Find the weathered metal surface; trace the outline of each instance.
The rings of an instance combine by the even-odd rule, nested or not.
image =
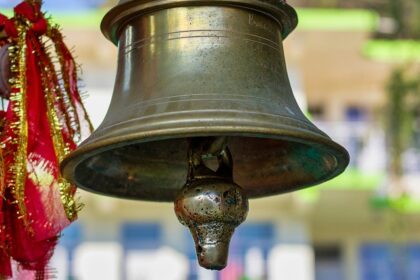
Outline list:
[[[144,13],[138,8],[129,9],[124,13],[119,6],[115,9],[124,14],[124,21],[118,21],[119,55],[118,73],[112,102],[105,120],[95,133],[61,164],[65,176],[80,187],[98,193],[124,198],[163,201],[173,201],[178,191],[183,187],[187,173],[187,162],[188,138],[223,135],[229,136],[228,143],[234,159],[234,178],[250,198],[285,193],[328,180],[342,172],[349,161],[347,152],[308,121],[297,105],[288,80],[282,48],[282,33],[284,29],[278,22],[296,22],[296,17],[289,6],[276,1],[236,1],[224,6],[225,1],[202,1],[127,1],[131,6],[154,5],[164,2],[169,5],[162,9],[151,9]],[[270,15],[267,9],[258,10],[263,3],[277,12]],[[112,21],[113,11],[104,22]]]
[[[197,257],[201,266],[210,269],[220,270],[224,268],[227,263],[230,240],[236,227],[242,223],[246,218],[248,211],[248,200],[242,188],[235,184],[232,177],[232,162],[230,153],[223,140],[217,141],[213,138],[206,138],[202,139],[192,139],[190,143],[189,169],[187,183],[178,195],[175,201],[175,211],[178,218],[181,223],[189,228],[195,242]],[[216,158],[218,163],[216,164],[217,170],[212,170],[204,164],[204,159]]]
[[[62,168],[65,177],[82,188],[96,193],[124,198],[159,201],[174,201],[179,219],[190,228],[195,240],[200,263],[205,267],[219,269],[225,266],[229,241],[235,227],[245,219],[248,207],[246,197],[253,198],[289,192],[326,181],[340,174],[348,164],[349,158],[344,148],[334,142],[307,119],[297,105],[290,86],[284,59],[282,41],[296,26],[297,20],[295,11],[283,1],[269,0],[216,0],[212,1],[186,0],[125,0],[107,14],[102,25],[103,31],[119,48],[118,69],[113,98],[105,119],[99,128],[74,152],[63,161]],[[212,171],[200,164],[203,158],[216,156],[222,169]],[[199,166],[194,177],[191,168],[194,164]],[[191,149],[196,151],[191,161]]]
[[[116,44],[119,42],[120,36],[126,28],[128,23],[135,17],[153,15],[162,11],[174,11],[178,13],[183,10],[175,9],[176,8],[186,8],[190,9],[193,7],[203,7],[211,10],[215,8],[231,8],[237,11],[241,10],[249,12],[248,23],[265,30],[275,32],[280,31],[283,39],[287,37],[295,28],[297,24],[297,16],[295,10],[283,0],[152,0],[121,0],[118,5],[108,12],[103,21],[101,27],[105,36]],[[271,28],[252,16],[262,13],[264,17],[270,17],[278,26]],[[177,13],[175,21],[183,20]],[[195,27],[192,23],[190,30]],[[165,21],[172,21],[168,17]],[[206,15],[202,19],[207,20]],[[183,22],[188,23],[188,21]]]

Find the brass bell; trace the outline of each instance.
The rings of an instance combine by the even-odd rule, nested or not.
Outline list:
[[[292,92],[287,74],[281,41],[297,26],[297,16],[294,9],[281,0],[215,0],[211,1],[193,0],[122,0],[104,17],[102,31],[119,49],[117,78],[110,108],[101,126],[75,151],[62,162],[62,170],[65,177],[85,190],[105,195],[123,198],[156,201],[176,201],[175,208],[179,219],[190,228],[195,240],[200,264],[210,269],[222,269],[226,264],[230,236],[234,228],[245,219],[248,208],[247,199],[286,193],[324,182],[342,173],[349,161],[348,153],[310,122],[299,109]]]

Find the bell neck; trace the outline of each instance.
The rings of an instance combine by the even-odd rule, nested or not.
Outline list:
[[[192,182],[196,180],[211,179],[233,182],[233,162],[231,154],[227,145],[227,137],[201,137],[199,138],[194,138],[190,139],[190,145],[188,153],[188,182]],[[214,170],[205,164],[210,160],[217,162],[217,168]]]

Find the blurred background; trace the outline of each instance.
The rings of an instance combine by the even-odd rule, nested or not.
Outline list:
[[[103,197],[80,191],[80,199],[85,205],[78,221],[65,231],[51,265],[56,271],[57,279],[101,279],[105,280],[138,279],[260,280],[264,279],[311,280],[420,280],[420,0],[289,0],[289,4],[297,8],[300,20],[299,28],[285,40],[286,59],[295,94],[302,108],[318,126],[350,151],[351,163],[346,172],[336,179],[319,186],[291,194],[251,201],[248,220],[237,231],[231,244],[229,265],[223,272],[213,272],[200,269],[196,262],[193,242],[186,228],[179,224],[173,212],[173,205],[128,201]],[[83,70],[83,84],[88,96],[85,101],[95,126],[99,125],[107,110],[111,97],[116,69],[116,48],[102,36],[99,27],[102,16],[117,1],[91,0],[44,0],[44,7],[63,28],[68,44],[74,46],[74,51]],[[4,11],[10,10],[18,1],[0,0],[0,8]]]

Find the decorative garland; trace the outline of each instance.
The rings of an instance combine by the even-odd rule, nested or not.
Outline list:
[[[0,13],[0,28],[6,36],[0,40],[1,53],[8,53],[8,60],[0,64],[0,78],[6,78],[9,82],[0,87],[1,97],[9,102],[7,111],[0,112],[0,137],[1,141],[0,162],[0,279],[24,279],[24,275],[30,275],[28,279],[45,279],[49,277],[46,267],[52,255],[61,231],[76,219],[80,206],[74,199],[76,188],[65,180],[60,173],[59,164],[69,152],[75,149],[78,141],[92,131],[92,127],[82,102],[78,88],[77,65],[65,44],[59,28],[49,22],[41,11],[39,1],[26,1],[14,7],[14,17],[10,19]],[[12,269],[12,263],[17,263],[18,269]]]

